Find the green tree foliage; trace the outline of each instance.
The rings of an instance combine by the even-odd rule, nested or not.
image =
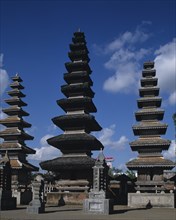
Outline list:
[[[131,171],[132,170],[128,170],[124,173],[132,180],[136,178],[135,172]]]

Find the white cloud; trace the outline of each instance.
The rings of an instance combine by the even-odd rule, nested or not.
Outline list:
[[[0,109],[0,119],[3,119],[7,117],[8,116],[4,113],[3,112],[1,107]],[[0,131],[4,130],[6,127],[1,124],[0,125]],[[2,138],[0,138],[0,143],[2,143],[4,139]]]
[[[30,127],[32,128],[26,129],[25,128],[25,132],[31,135],[35,135],[33,134],[39,129],[35,126]]]
[[[2,54],[0,54],[0,69],[3,65],[3,59],[4,55]]]
[[[126,164],[121,164],[117,166],[117,169],[122,170],[122,173],[126,172],[127,170]]]
[[[176,157],[176,144],[174,140],[172,140],[171,144],[167,152],[166,150],[163,154],[164,158],[169,159],[175,161]]]
[[[122,92],[127,93],[132,91],[136,91],[138,87],[138,83],[140,75],[141,70],[141,66],[139,65],[139,61],[146,55],[151,51],[143,48],[137,51],[131,51],[128,49],[121,48],[120,50],[115,52],[111,57],[109,61],[104,64],[107,69],[111,69],[115,70],[115,74],[114,75],[110,77],[105,81],[103,86],[104,90],[112,92]]]
[[[41,147],[37,148],[35,148],[33,149],[37,151],[36,152],[34,155],[30,155],[27,157],[31,160],[38,160],[40,161],[49,160],[57,157],[60,156],[60,151],[56,148],[49,145],[48,144],[46,140],[54,136],[52,135],[49,134],[45,135],[45,136],[41,138],[40,143]]]
[[[176,92],[176,51],[175,53],[176,47],[176,39],[175,37],[172,41],[162,46],[157,50],[155,52],[156,57],[154,61],[155,61],[155,66],[157,73],[159,87],[161,88],[161,92],[165,92],[165,93],[169,94],[169,95],[168,99],[170,104],[175,104],[176,102],[175,94]]]
[[[116,71],[114,75],[110,77],[105,81],[103,86],[104,90],[112,92],[124,92],[126,93],[136,88],[137,81],[137,77],[136,72],[140,72],[139,71],[136,64],[129,62],[124,65],[122,64],[116,65],[118,66]]]
[[[176,39],[172,39],[174,40],[160,47],[158,50],[155,51],[155,55],[157,55],[155,59],[155,67],[157,71],[157,75],[159,79],[159,82],[158,82],[163,91],[169,92],[173,92],[175,90],[176,82],[176,64],[175,60],[176,58],[175,54],[176,44]]]
[[[105,51],[106,53],[115,51],[120,49],[121,48],[128,46],[128,48],[134,46],[137,42],[137,44],[145,42],[151,35],[152,34],[147,33],[145,29],[145,26],[151,24],[151,22],[142,22],[142,24],[138,26],[137,27],[134,31],[134,32],[127,31],[122,34],[121,34],[114,40],[106,46]]]
[[[176,91],[175,91],[172,93],[171,94],[169,97],[169,102],[171,105],[175,105],[176,103]]]
[[[126,145],[128,144],[128,140],[127,137],[123,136],[120,137],[119,140],[114,140],[115,128],[116,127],[114,123],[113,125],[112,125],[108,128],[103,128],[98,137],[97,137],[102,144],[106,147],[113,149],[116,149],[121,150],[125,149]]]
[[[48,126],[47,129],[48,132],[53,132],[59,128],[54,124],[52,124]]]
[[[0,108],[0,119],[3,119],[7,117],[7,116],[2,110],[2,108]]]
[[[137,49],[136,46],[146,41],[151,35],[144,30],[144,24],[149,24],[149,22],[144,22],[139,26],[138,26],[134,32],[127,31],[119,36],[119,37],[107,45],[105,49],[104,48],[105,53],[113,53],[109,59],[105,64],[106,68],[114,71],[114,74],[105,81],[103,86],[104,90],[111,92],[119,92],[128,93],[132,91],[135,92],[138,87],[138,82],[141,75],[140,73],[142,69],[142,67],[139,63],[144,57],[151,53],[151,49],[147,49],[143,48]]]
[[[8,74],[6,70],[2,68],[3,66],[3,54],[0,54],[0,95],[2,95],[8,86],[9,84],[9,78]]]
[[[148,21],[143,21],[141,25],[137,26],[137,28],[133,31],[126,31],[118,36],[117,38],[105,46],[98,49],[98,46],[95,47],[98,52],[103,54],[110,55],[109,59],[104,65],[106,69],[113,71],[113,74],[108,78],[104,81],[103,89],[109,92],[120,92],[124,93],[135,92],[139,87],[139,80],[141,76],[142,66],[143,59],[147,60],[148,56],[151,55],[157,57],[154,59],[155,63],[155,68],[157,72],[158,84],[160,88],[161,93],[164,93],[168,95],[167,100],[164,102],[174,105],[176,102],[175,93],[176,95],[176,55],[175,51],[176,47],[176,37],[172,41],[160,46],[159,48],[155,50],[151,48],[138,47],[149,39],[153,35],[144,28],[148,25],[152,23]]]

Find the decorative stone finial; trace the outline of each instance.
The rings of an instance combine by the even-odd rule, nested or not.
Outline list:
[[[105,158],[103,152],[102,147],[101,149],[97,159],[98,161],[103,162]]]
[[[7,149],[5,155],[1,158],[0,163],[7,164],[5,163],[9,162],[8,152]]]
[[[6,152],[4,156],[4,160],[7,161],[9,161],[8,151],[6,149]]]

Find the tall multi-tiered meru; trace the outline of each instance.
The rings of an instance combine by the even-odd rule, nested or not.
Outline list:
[[[130,144],[132,151],[138,151],[139,154],[137,158],[127,163],[127,167],[131,170],[136,170],[138,174],[137,178],[136,187],[136,191],[147,192],[165,191],[165,185],[163,175],[163,170],[170,170],[174,167],[174,163],[171,161],[163,158],[162,153],[163,150],[168,150],[171,142],[160,137],[165,134],[167,129],[167,124],[159,122],[163,119],[164,114],[164,110],[160,108],[162,99],[159,95],[159,89],[157,86],[156,70],[154,68],[154,62],[144,62],[144,68],[142,72],[141,85],[139,92],[140,97],[137,101],[138,106],[139,110],[135,114],[136,119],[139,123],[133,126],[133,134],[140,137],[136,140],[131,142]]]
[[[46,170],[51,171],[59,175],[58,188],[60,190],[73,190],[77,191],[85,189],[92,184],[92,168],[95,164],[95,160],[91,156],[93,150],[100,150],[103,146],[100,141],[90,134],[93,131],[100,131],[101,129],[94,116],[90,114],[97,111],[92,99],[94,97],[94,93],[91,88],[93,83],[90,77],[91,71],[89,64],[88,50],[86,44],[85,37],[83,32],[75,32],[70,45],[70,51],[68,55],[71,61],[64,64],[68,72],[64,74],[64,80],[68,84],[61,86],[61,91],[67,97],[57,101],[57,103],[67,114],[53,118],[52,120],[54,124],[64,131],[64,133],[47,140],[49,144],[59,149],[63,154],[62,156],[52,160],[46,161],[40,163],[41,167]]]
[[[28,140],[33,140],[33,137],[24,131],[24,128],[28,128],[32,125],[23,120],[23,116],[28,116],[28,113],[22,109],[22,107],[28,105],[20,99],[26,96],[20,91],[25,88],[21,85],[22,79],[16,73],[16,77],[12,77],[13,82],[9,86],[13,89],[8,92],[8,95],[12,97],[4,101],[11,106],[1,110],[8,116],[5,118],[0,120],[0,124],[7,128],[1,131],[0,132],[0,137],[5,140],[0,144],[0,153],[3,157],[7,152],[9,157],[12,170],[12,188],[22,187],[26,187],[30,182],[30,177],[31,171],[38,171],[38,168],[28,163],[26,158],[28,154],[35,154],[35,150],[32,149],[26,146],[25,141]]]

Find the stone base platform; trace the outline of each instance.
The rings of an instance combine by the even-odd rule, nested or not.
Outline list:
[[[32,206],[28,206],[26,212],[30,214],[37,214],[44,213],[45,212],[45,208],[43,207]]]
[[[83,209],[84,213],[93,214],[99,214],[110,215],[108,214],[112,213],[113,209],[113,205],[111,200],[107,199],[96,198],[94,199],[85,199],[83,205]]]
[[[58,206],[67,205],[75,205],[82,204],[84,199],[87,199],[88,197],[88,193],[86,192],[50,192],[48,193],[47,194],[47,205],[60,205]]]
[[[30,206],[27,206],[26,212],[30,214],[35,214],[44,213],[45,211],[45,204],[44,203],[40,203],[40,201],[34,201],[36,200],[32,201],[29,205]]]
[[[160,207],[170,208],[174,208],[175,204],[174,199],[174,194],[172,193],[128,193],[128,206],[130,207],[145,208]]]

